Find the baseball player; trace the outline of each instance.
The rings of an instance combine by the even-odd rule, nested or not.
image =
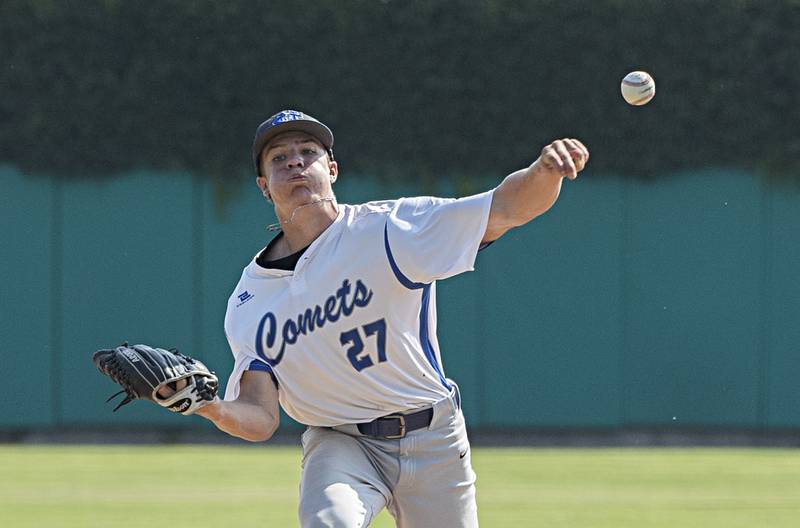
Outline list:
[[[303,456],[299,514],[302,527],[363,527],[387,507],[399,527],[472,527],[478,525],[473,469],[457,384],[445,376],[436,333],[435,281],[472,270],[478,251],[514,227],[522,225],[548,210],[558,198],[563,178],[575,179],[590,157],[585,145],[574,139],[557,140],[545,147],[533,165],[510,174],[493,191],[458,199],[420,197],[347,205],[338,203],[332,189],[340,172],[333,155],[333,134],[327,126],[302,112],[286,109],[258,126],[253,145],[257,187],[276,210],[278,234],[246,266],[228,304],[224,327],[235,361],[223,401],[214,402],[197,411],[226,433],[252,441],[267,441],[279,425],[279,404],[289,416],[308,427],[302,435]]]

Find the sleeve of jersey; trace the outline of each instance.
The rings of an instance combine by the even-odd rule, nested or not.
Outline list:
[[[473,270],[476,256],[487,226],[493,191],[457,199],[447,199],[431,197],[406,198],[398,201],[388,218],[384,233],[384,241],[388,259],[399,280],[404,283],[427,283]]]
[[[278,384],[277,380],[271,368],[265,363],[259,359],[255,359],[244,354],[235,354],[235,360],[234,367],[227,383],[224,400],[228,401],[232,401],[237,399],[239,395],[241,379],[244,373],[248,371],[261,371],[269,373],[270,376],[277,389]]]

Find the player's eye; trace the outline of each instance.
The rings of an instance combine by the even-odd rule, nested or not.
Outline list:
[[[313,155],[317,153],[317,150],[313,148],[304,148],[302,152],[304,156],[305,155]]]
[[[273,162],[280,162],[285,160],[286,158],[287,157],[283,154],[278,154],[272,157],[272,159]]]

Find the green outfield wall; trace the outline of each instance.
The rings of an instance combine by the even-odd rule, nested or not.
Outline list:
[[[709,427],[800,428],[800,352],[800,277],[800,192],[744,172],[718,169],[687,172],[650,183],[590,173],[566,185],[555,208],[529,225],[511,232],[479,255],[476,271],[438,283],[439,334],[446,373],[462,386],[466,416],[473,427]],[[233,196],[221,203],[213,181],[188,174],[133,172],[99,181],[28,176],[9,166],[0,169],[0,220],[2,231],[0,344],[6,384],[0,407],[0,429],[145,425],[211,427],[199,418],[181,418],[144,404],[132,404],[114,415],[104,401],[116,388],[91,365],[91,352],[126,340],[176,347],[201,358],[225,378],[233,364],[222,329],[226,301],[245,263],[270,237],[264,227],[275,218],[250,180],[226,184]],[[395,187],[345,173],[336,187],[341,203],[425,193],[409,184]],[[457,191],[441,188],[438,195]]]

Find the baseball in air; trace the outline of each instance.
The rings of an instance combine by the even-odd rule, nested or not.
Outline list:
[[[636,106],[640,106],[645,104],[652,100],[655,94],[655,83],[652,77],[649,73],[642,71],[635,71],[626,75],[621,82],[621,92],[623,97],[628,104]]]

